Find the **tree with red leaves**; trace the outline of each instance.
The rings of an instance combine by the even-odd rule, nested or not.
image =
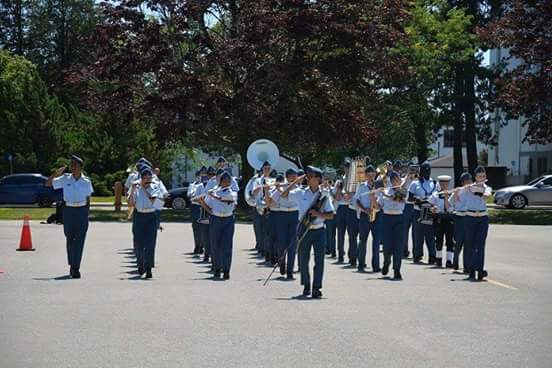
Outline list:
[[[552,6],[550,2],[545,0],[535,1],[516,1],[506,1],[504,14],[488,26],[479,30],[479,34],[491,47],[508,49],[509,57],[505,59],[501,75],[494,81],[496,90],[495,108],[499,108],[506,113],[504,117],[508,120],[522,117],[527,127],[526,140],[531,143],[545,143],[552,142]]]
[[[299,155],[308,161],[323,157],[325,153],[337,150],[346,150],[353,154],[361,151],[378,136],[373,123],[375,116],[372,112],[382,100],[382,96],[407,70],[405,59],[389,50],[406,36],[403,29],[407,15],[407,2],[403,0],[365,1],[346,0],[216,1],[190,1],[164,0],[136,1],[124,0],[117,4],[102,3],[106,21],[97,28],[88,44],[96,62],[75,68],[69,82],[86,86],[84,100],[96,111],[116,111],[128,121],[138,116],[147,116],[158,121],[157,136],[165,142],[181,136],[199,145],[218,145],[227,147],[245,157],[247,146],[257,138],[273,139],[283,152],[291,156]]]

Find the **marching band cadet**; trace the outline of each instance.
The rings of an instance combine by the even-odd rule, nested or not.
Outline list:
[[[205,203],[211,213],[210,220],[210,236],[211,248],[214,254],[214,278],[220,278],[221,271],[225,280],[230,279],[230,274],[232,258],[233,239],[235,224],[234,211],[237,204],[237,197],[238,193],[232,189],[232,176],[227,172],[223,172],[220,176],[220,185],[209,191],[205,199]]]
[[[193,199],[196,195],[196,189],[199,189],[199,186],[203,187],[202,178],[205,177],[206,179],[206,173],[207,169],[203,166],[200,170],[196,171],[196,180],[189,184],[187,195],[191,200],[190,212],[191,212],[192,229],[194,240],[194,254],[202,254],[204,250],[203,245],[201,241],[201,236],[199,220],[201,211],[201,205],[198,199]]]
[[[214,168],[210,166],[206,171],[207,175],[202,177],[202,182],[198,185],[195,188],[192,199],[198,202],[204,211],[208,211],[209,207],[205,203],[205,198],[207,191],[207,187],[213,178],[216,178],[215,172]],[[213,260],[213,252],[211,247],[209,225],[209,220],[204,222],[200,222],[199,225],[201,243],[203,247],[204,251],[203,256],[203,262],[207,263]],[[214,271],[214,265],[213,268]]]
[[[157,235],[158,225],[156,213],[157,204],[163,195],[160,186],[153,181],[153,173],[151,168],[144,168],[141,172],[141,180],[133,185],[128,196],[128,203],[135,207],[133,229],[132,227],[138,267],[138,273],[141,275],[146,273],[145,279],[153,278],[151,270],[154,265],[156,239]]]
[[[245,195],[245,199],[247,203],[251,208],[251,214],[255,239],[255,248],[260,254],[261,250],[261,240],[262,238],[259,232],[261,224],[260,226],[261,217],[257,211],[255,205],[256,205],[255,198],[252,192],[254,186],[256,181],[260,176],[261,172],[259,170],[251,177],[246,186],[244,190]]]
[[[286,280],[294,280],[293,273],[296,255],[296,246],[297,238],[296,234],[299,217],[299,213],[297,203],[297,196],[300,190],[297,185],[297,171],[290,167],[286,172],[286,184],[282,186],[277,186],[272,192],[271,197],[271,201],[276,202],[275,211],[272,215],[274,220],[276,237],[275,241],[278,259],[280,263],[280,275],[286,275]]]
[[[492,193],[492,189],[485,184],[486,180],[486,172],[484,167],[479,166],[474,170],[475,178],[475,183],[462,190],[466,192],[466,201],[465,234],[465,255],[470,261],[468,265],[469,274],[469,278],[474,280],[477,272],[477,280],[483,280],[488,274],[484,267],[486,240],[488,232],[489,222],[486,204],[486,200]]]
[[[434,222],[433,221],[436,239],[436,264],[438,267],[442,267],[443,252],[442,253],[444,239],[446,244],[446,268],[450,268],[453,266],[454,248],[454,243],[453,239],[454,231],[454,227],[451,214],[452,210],[448,200],[450,196],[448,187],[451,177],[447,175],[442,175],[437,177],[442,192],[434,192],[428,201],[433,205],[432,211],[435,215]]]
[[[354,201],[360,209],[359,230],[360,236],[358,258],[358,272],[365,272],[366,262],[367,242],[370,231],[372,234],[372,258],[371,263],[373,272],[377,272],[381,271],[380,266],[379,254],[380,242],[380,238],[376,228],[376,221],[370,223],[370,212],[372,209],[372,197],[370,192],[375,189],[375,181],[376,171],[373,165],[368,165],[365,169],[366,182],[361,183],[352,201]]]
[[[215,165],[215,172],[217,172],[217,177],[212,178],[209,182],[208,187],[207,185],[207,190],[211,190],[212,189],[218,185],[218,175],[219,170],[227,171],[230,175],[231,174],[230,170],[228,167],[228,163],[225,158],[221,156],[217,160],[216,164]],[[231,176],[231,186],[233,191],[238,192],[239,192],[239,186],[237,182],[234,177]]]
[[[415,199],[414,210],[414,214],[413,231],[415,232],[413,248],[413,259],[414,263],[419,263],[423,257],[423,250],[424,240],[428,249],[429,257],[428,264],[434,264],[436,255],[435,242],[435,237],[433,224],[425,224],[420,222],[421,218],[421,205],[426,202],[433,192],[438,191],[438,185],[431,177],[431,167],[428,162],[424,162],[420,167],[420,176],[419,180],[412,183],[409,189],[410,197]]]
[[[404,218],[403,225],[404,223],[404,239],[405,243],[404,250],[404,258],[408,258],[410,253],[408,243],[409,237],[409,233],[411,226],[413,222],[414,206],[414,201],[407,193],[407,198],[405,202],[405,206],[403,214]],[[401,187],[404,189],[408,190],[413,182],[417,180],[418,171],[420,166],[410,163],[408,169],[408,173],[404,178]],[[412,231],[412,242],[414,245],[414,231]]]
[[[395,172],[391,172],[388,177],[390,181],[391,187],[386,188],[383,193],[379,193],[377,200],[378,204],[383,212],[383,221],[382,221],[384,252],[384,262],[382,270],[383,276],[387,275],[391,261],[391,256],[393,259],[394,280],[402,280],[402,276],[400,271],[404,251],[403,228],[403,220],[404,222],[403,212],[405,204],[404,197],[399,195],[400,189],[396,189],[401,186],[401,180],[400,175]],[[376,199],[374,195],[372,200]]]
[[[449,201],[454,210],[454,233],[455,247],[453,263],[453,268],[457,271],[459,268],[459,256],[463,249],[465,242],[465,238],[466,234],[465,229],[465,219],[467,207],[467,192],[458,190],[451,197],[450,195]],[[460,177],[461,185],[463,187],[470,185],[472,182],[472,175],[465,171]],[[467,266],[470,262],[466,257],[466,252],[464,249],[463,256],[464,273],[469,273]]]
[[[274,255],[270,246],[270,224],[268,211],[266,202],[266,198],[269,197],[269,190],[268,179],[270,178],[271,166],[269,162],[265,161],[261,167],[262,175],[257,180],[253,188],[252,193],[255,197],[257,211],[261,217],[260,226],[261,244],[262,254],[264,255],[267,262],[273,260]]]
[[[325,221],[326,231],[326,255],[329,255],[331,259],[336,257],[336,221],[335,216],[333,219]],[[331,180],[324,180],[322,187],[325,190],[329,191],[330,195],[330,199],[334,208],[336,207],[335,192]]]
[[[88,230],[89,198],[93,192],[93,188],[90,180],[82,174],[83,161],[79,156],[72,155],[71,160],[71,174],[62,174],[66,166],[59,168],[48,179],[45,183],[45,186],[63,190],[63,199],[65,203],[63,210],[63,224],[66,243],[68,263],[70,267],[70,276],[77,279],[81,277],[80,271],[80,267],[87,230]]]
[[[301,282],[304,286],[303,295],[307,296],[311,294],[311,281],[309,267],[309,261],[312,247],[314,250],[314,276],[312,284],[312,298],[318,298],[322,297],[321,291],[323,278],[325,254],[325,237],[324,220],[331,219],[334,215],[334,209],[331,200],[325,199],[320,210],[310,209],[312,205],[316,193],[321,190],[320,186],[322,179],[322,170],[312,167],[308,174],[308,187],[300,191],[298,196],[299,214],[300,218],[306,215],[314,218],[309,229],[303,239],[298,246],[299,265],[301,273]],[[329,193],[321,194],[329,197]],[[307,210],[310,213],[306,214]]]
[[[349,205],[351,201],[350,195],[344,191],[343,184],[343,180],[337,180],[334,189],[334,195],[335,201],[337,208],[336,213],[337,243],[338,263],[344,263],[344,256],[345,252],[344,247],[345,235],[347,228],[347,216]],[[331,255],[335,258],[335,253]]]
[[[346,225],[349,242],[349,246],[347,254],[349,259],[349,264],[353,267],[357,265],[358,249],[358,241],[359,227],[358,210],[356,202],[352,200],[349,204],[346,215]],[[346,159],[345,164],[346,168],[351,165],[350,161]],[[355,193],[347,193],[351,200]]]
[[[143,157],[138,160],[134,166],[134,170],[129,174],[126,181],[124,185],[125,189],[125,194],[128,195],[128,191],[129,191],[133,183],[139,180],[140,178],[140,172],[143,168],[145,166],[152,167],[151,163],[145,158]]]

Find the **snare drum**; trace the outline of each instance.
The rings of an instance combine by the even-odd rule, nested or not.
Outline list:
[[[429,225],[432,225],[433,223],[434,214],[432,212],[432,205],[428,202],[422,202],[420,205],[420,217],[417,219],[418,223]]]

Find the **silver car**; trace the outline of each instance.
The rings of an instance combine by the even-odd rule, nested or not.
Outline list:
[[[528,205],[552,205],[552,175],[544,175],[528,183],[527,185],[515,186],[503,188],[495,192],[494,203],[498,205],[502,205],[510,208],[521,209]]]

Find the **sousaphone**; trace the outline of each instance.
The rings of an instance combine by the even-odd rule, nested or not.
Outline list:
[[[253,142],[249,147],[247,151],[247,159],[249,164],[256,170],[260,170],[264,162],[268,161],[273,168],[278,164],[280,157],[278,147],[271,141],[267,139],[260,139]]]

